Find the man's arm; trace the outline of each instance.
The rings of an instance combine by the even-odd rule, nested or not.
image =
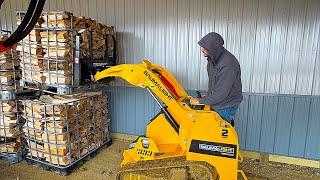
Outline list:
[[[227,97],[230,92],[234,82],[236,78],[236,72],[234,69],[229,67],[224,67],[226,68],[222,68],[220,73],[217,78],[217,82],[215,87],[211,87],[212,91],[207,93],[207,96],[203,98],[199,98],[199,103],[204,104],[209,104],[211,105],[216,104],[222,101]],[[211,85],[214,86],[214,84]]]

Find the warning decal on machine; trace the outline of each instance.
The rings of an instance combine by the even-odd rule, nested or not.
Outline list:
[[[145,77],[146,75],[150,81],[164,94],[169,100],[173,99],[173,98],[170,94],[165,88],[161,86],[161,84],[154,79],[148,72],[148,71],[145,70],[144,73]]]
[[[189,152],[199,153],[204,154],[218,156],[237,159],[236,158],[237,152],[237,146],[233,144],[227,144],[221,143],[211,142],[196,140],[192,140],[191,143],[190,147]]]

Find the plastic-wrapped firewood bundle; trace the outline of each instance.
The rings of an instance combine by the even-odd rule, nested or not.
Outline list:
[[[20,113],[22,109],[22,105],[19,101],[13,100],[1,100],[0,103],[0,155],[2,154],[6,155],[11,154],[17,154],[21,153],[24,147],[24,144],[22,140],[23,137],[22,128],[23,121],[19,118],[19,111]]]
[[[0,90],[1,92],[6,91],[14,92],[18,91],[22,89],[22,87],[20,87],[19,80],[21,76],[21,72],[19,68],[19,57],[18,53],[15,49],[15,46],[13,49],[5,51],[0,53]],[[0,42],[6,40],[8,37],[8,35],[4,33],[4,34],[0,32]]]
[[[29,150],[28,159],[40,161],[47,164],[59,166],[66,166],[73,163],[77,160],[92,152],[109,140],[109,133],[108,126],[109,124],[107,104],[107,97],[100,92],[92,92],[90,93],[82,93],[65,96],[54,95],[56,96],[44,95],[36,100],[27,100],[23,101],[25,108],[23,112],[23,116],[26,120],[26,123],[24,127],[25,136],[28,143],[27,148]]]

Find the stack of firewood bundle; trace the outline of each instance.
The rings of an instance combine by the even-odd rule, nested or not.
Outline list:
[[[59,20],[71,21],[71,17],[67,18],[58,16],[53,20],[52,14],[45,14],[47,19],[46,23],[42,17],[38,22],[38,26],[22,41],[20,46],[16,49],[19,50],[21,55],[21,62],[22,76],[23,80],[51,85],[72,85],[72,36],[70,35],[68,27],[56,26],[52,26],[53,21],[61,22]],[[49,27],[45,29],[42,29],[44,26],[44,24]],[[22,18],[18,18],[18,22],[19,24]]]
[[[112,55],[112,53],[115,49],[115,45],[112,36],[115,36],[115,31],[113,26],[107,26],[99,23],[95,20],[90,18],[82,17],[78,17],[74,16],[73,25],[73,34],[75,35],[80,32],[82,40],[81,47],[81,54],[84,59],[85,59],[89,58],[90,54],[89,47],[90,38],[89,40],[90,33],[92,36],[92,50],[93,59],[102,59],[106,56]]]
[[[92,93],[83,93],[66,96],[56,96],[43,95],[37,100],[28,100],[23,102],[25,107],[23,112],[23,116],[26,120],[26,123],[24,127],[25,136],[28,143],[29,154],[28,157],[32,159],[37,159],[61,166],[65,166],[95,149],[101,146],[105,141],[109,139],[109,133],[108,129],[109,119],[108,121],[107,97],[100,92]]]
[[[78,34],[80,34],[82,39],[80,47],[81,47],[81,53],[83,58],[89,58],[89,34],[92,33],[92,47],[93,51],[92,53],[94,59],[102,59],[105,55],[105,50],[108,45],[109,51],[113,51],[115,45],[111,36],[115,36],[115,31],[113,26],[104,25],[93,19],[82,16],[83,17],[72,16],[72,14],[68,12],[62,11],[64,12],[50,12],[46,13],[42,16],[44,24],[40,24],[42,28],[67,28],[71,30],[73,39]],[[57,43],[69,42],[68,38],[72,38],[67,33],[63,32],[57,38]],[[72,26],[70,20],[72,17]],[[43,43],[47,43],[46,39]],[[55,43],[51,44],[55,46]],[[110,52],[106,53],[110,55]],[[106,42],[108,43],[106,47]]]
[[[13,100],[1,100],[0,103],[0,153],[19,153],[23,149],[22,132],[21,126],[22,128],[22,123],[19,119],[18,113],[21,112],[22,108],[22,104],[20,102]]]
[[[40,44],[40,31],[38,30],[32,30],[29,35],[24,38],[21,42],[21,44],[17,46],[17,49],[20,53],[20,66],[22,74],[22,79],[37,82],[45,82],[46,78],[43,76],[44,64],[43,54],[44,54],[42,46]]]
[[[0,91],[14,91],[21,90],[20,83],[19,85],[19,80],[21,76],[21,72],[19,69],[19,56],[14,47],[12,50],[8,50],[0,53]],[[7,33],[2,35],[0,35],[0,42],[6,40],[8,37]]]
[[[41,24],[41,27],[45,29],[40,33],[41,39],[41,44],[44,50],[44,65],[45,70],[43,74],[47,78],[46,84],[67,85],[72,85],[72,78],[73,46],[73,39],[71,31],[72,14],[70,13],[62,12],[61,14],[53,13],[47,13],[43,14],[44,23]]]
[[[102,58],[111,52],[106,53],[106,37],[108,40],[108,51],[112,51],[115,45],[111,36],[115,35],[114,28],[110,26],[103,25],[92,19],[91,18],[77,17],[68,12],[52,12],[43,13],[43,14],[36,27],[25,40],[23,40],[18,48],[22,53],[21,61],[22,75],[24,79],[57,86],[64,85],[72,85],[73,71],[72,67],[73,59],[73,52],[75,37],[78,33],[82,36],[81,46],[81,54],[83,58],[89,58],[89,33],[92,33],[92,40],[93,58],[98,59]],[[18,23],[23,19],[19,16]]]

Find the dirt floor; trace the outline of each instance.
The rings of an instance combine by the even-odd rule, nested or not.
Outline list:
[[[122,159],[122,151],[128,147],[129,141],[114,140],[112,145],[109,147],[100,151],[94,158],[86,162],[67,177],[61,177],[58,173],[45,171],[34,165],[28,165],[25,161],[17,164],[11,165],[6,164],[4,161],[0,161],[0,180],[13,179],[35,179],[33,180],[42,179],[50,180],[61,179],[106,179],[114,179],[113,176],[119,166]],[[240,165],[250,179],[257,180],[293,180],[301,180],[305,179],[312,180],[320,180],[320,169],[303,167],[283,164],[270,162],[268,163],[261,163],[256,160],[246,159],[245,162]]]

